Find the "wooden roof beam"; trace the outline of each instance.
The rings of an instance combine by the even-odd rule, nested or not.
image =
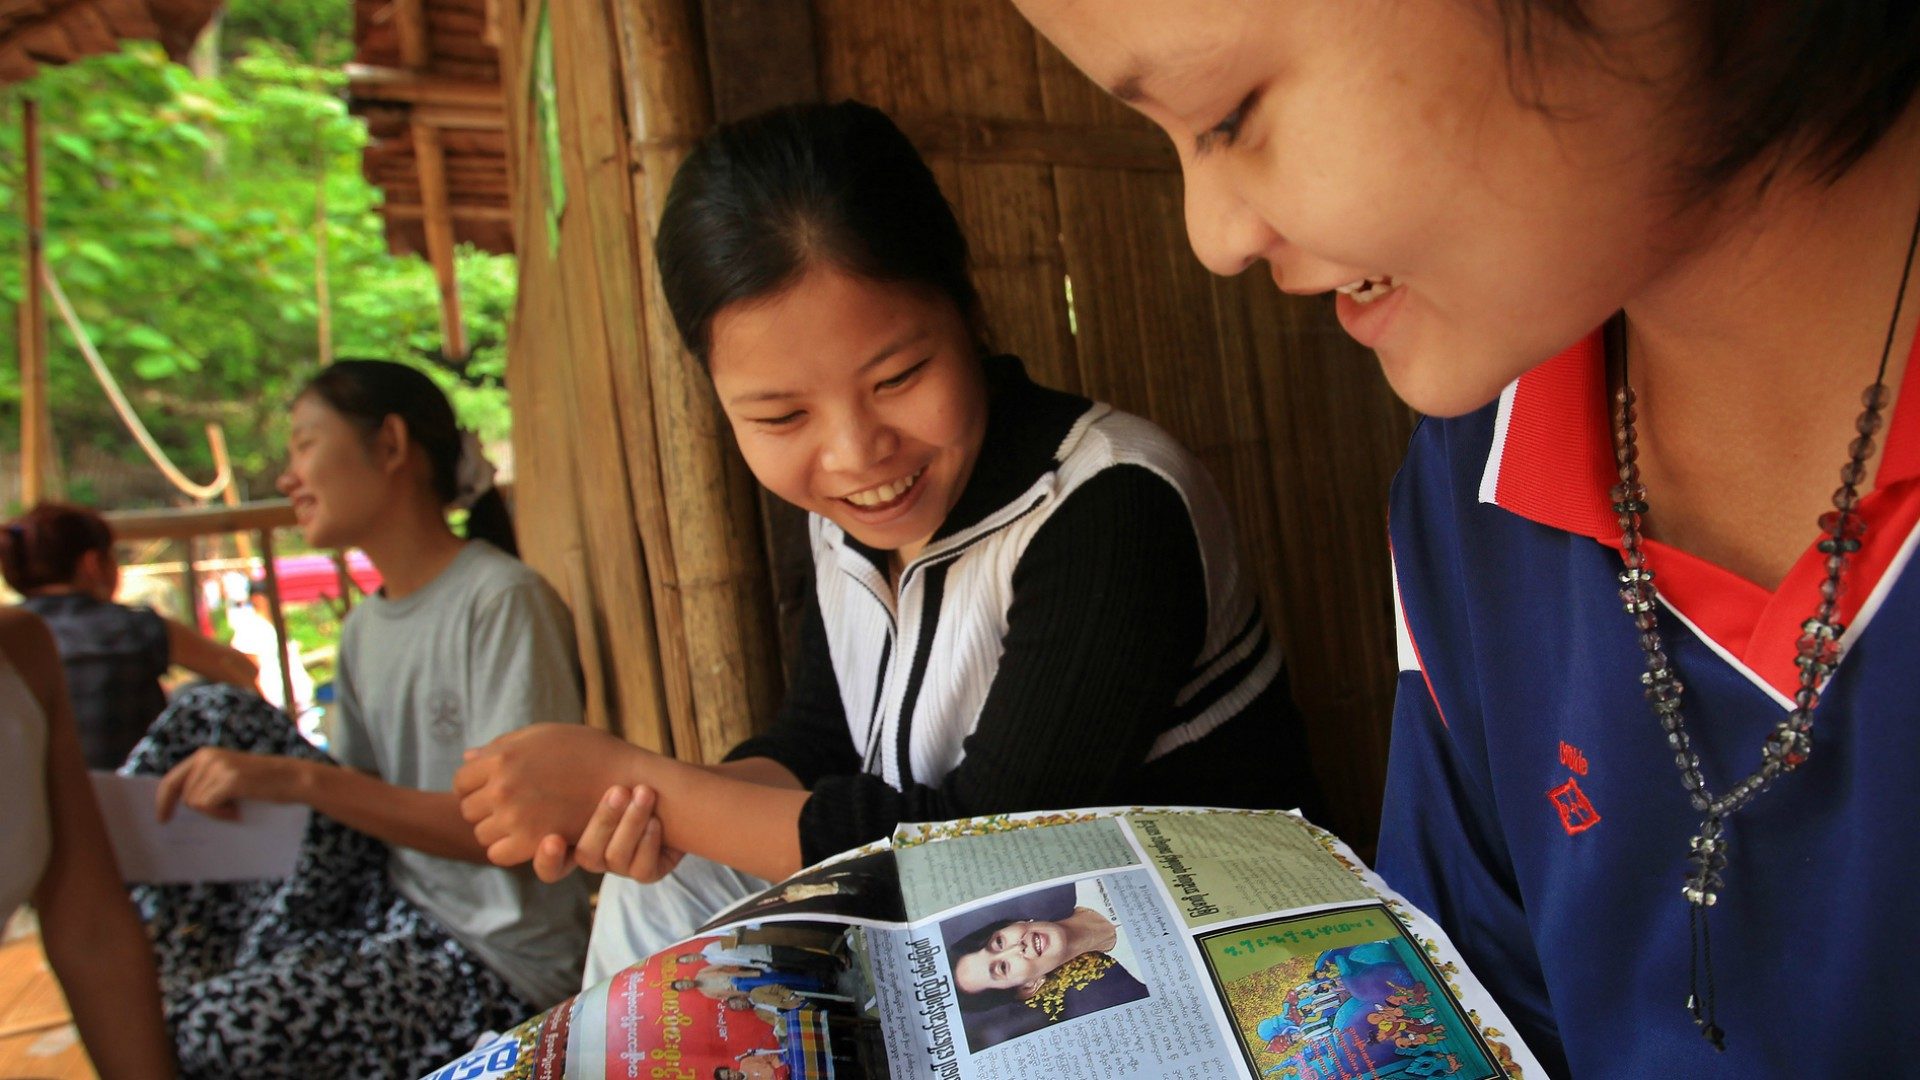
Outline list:
[[[510,208],[504,205],[491,205],[458,203],[448,206],[449,217],[457,221],[510,223],[512,219]],[[391,219],[403,221],[424,220],[426,216],[425,206],[421,203],[395,202],[390,201],[379,207],[379,212]]]
[[[504,109],[486,109],[467,106],[432,104],[417,104],[410,109],[410,119],[415,122],[424,123],[439,129],[460,130],[505,131]]]
[[[123,39],[158,40],[161,35],[161,29],[144,0],[110,0],[99,5],[98,9],[108,22],[116,37]]]
[[[397,101],[420,105],[438,105],[472,107],[499,111],[504,109],[504,95],[499,84],[485,81],[452,79],[396,68],[362,64],[348,64],[345,69],[349,80],[349,91],[355,97],[368,100]]]

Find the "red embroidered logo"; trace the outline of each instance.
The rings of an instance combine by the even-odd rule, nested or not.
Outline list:
[[[1599,823],[1600,816],[1589,799],[1579,787],[1576,779],[1570,777],[1565,783],[1550,790],[1547,795],[1558,813],[1563,827],[1569,835],[1575,835]]]
[[[1588,774],[1589,768],[1588,761],[1580,749],[1563,741],[1559,743],[1559,757],[1560,763],[1579,776],[1584,776]]]

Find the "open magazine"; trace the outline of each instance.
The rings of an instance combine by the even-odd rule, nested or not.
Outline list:
[[[1334,836],[1285,811],[1132,808],[1001,816],[901,827],[893,837],[814,866],[727,911],[702,932],[539,1015],[424,1080],[861,1080],[1020,1080],[1027,1077],[1305,1080],[1542,1077],[1540,1067],[1437,927],[1388,888]]]

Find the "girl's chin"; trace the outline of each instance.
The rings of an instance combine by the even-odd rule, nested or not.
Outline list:
[[[1402,348],[1375,352],[1384,375],[1391,389],[1403,402],[1420,414],[1441,418],[1455,417],[1471,413],[1497,399],[1508,384],[1527,368],[1519,364],[1517,370],[1481,363],[1460,363],[1426,350]]]
[[[322,522],[310,522],[300,526],[302,537],[308,546],[318,549],[332,549],[353,546],[337,535]]]

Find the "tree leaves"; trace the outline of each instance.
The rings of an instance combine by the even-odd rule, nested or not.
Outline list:
[[[204,475],[212,469],[200,424],[214,414],[226,421],[236,467],[263,493],[282,457],[286,403],[317,367],[315,188],[323,183],[335,354],[415,361],[448,390],[464,420],[489,440],[507,437],[510,421],[503,387],[505,332],[515,285],[513,260],[462,250],[457,264],[472,356],[464,365],[446,364],[439,352],[438,295],[425,260],[388,255],[375,191],[359,174],[365,130],[345,109],[341,64],[350,50],[351,0],[237,0],[229,6],[224,43],[231,51],[219,77],[202,81],[147,42],[41,74],[0,93],[0,300],[10,307],[22,295],[20,96],[29,92],[41,102],[49,259],[108,364],[137,401],[174,403],[142,417],[187,471]],[[122,447],[129,462],[143,460],[123,432],[56,314],[48,333],[56,444]],[[0,363],[0,441],[18,442],[18,371],[13,363]],[[14,356],[16,323],[0,318],[0,356]]]

